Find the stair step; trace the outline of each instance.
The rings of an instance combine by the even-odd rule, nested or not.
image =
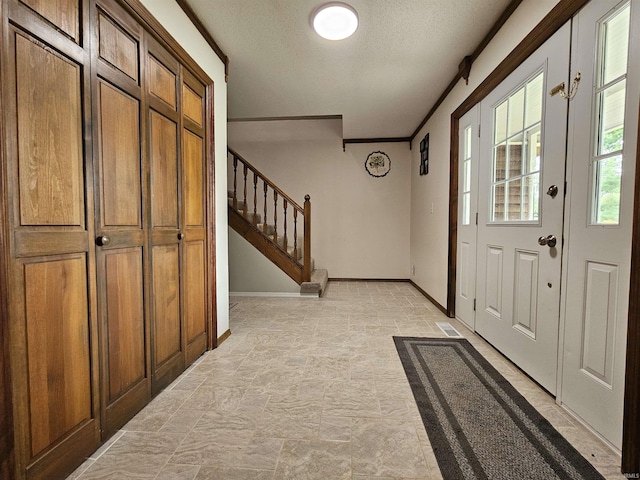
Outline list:
[[[303,282],[300,287],[300,293],[304,295],[313,295],[317,294],[320,298],[324,294],[328,280],[328,271],[325,269],[314,269],[312,273],[311,278],[309,282]]]
[[[273,233],[274,233],[274,229],[273,225],[269,225],[268,223],[267,227],[267,231],[266,233],[267,235],[272,237]],[[265,233],[263,229],[263,225],[262,223],[258,223],[256,226],[261,232]]]
[[[302,237],[298,237],[297,242],[298,256],[298,260],[302,259],[304,255],[304,240]],[[288,238],[286,252],[291,256],[293,256],[293,252],[294,248],[293,240],[289,239]],[[284,237],[280,237],[277,242],[280,247],[284,249]]]
[[[262,223],[262,216],[259,212],[255,214],[255,222],[254,220],[254,216],[253,212],[248,212],[245,218],[251,223],[255,225]],[[238,201],[238,206],[236,210],[239,213],[244,216],[243,211],[244,204],[242,201]],[[232,198],[228,198],[228,202],[229,206],[233,207],[233,202]]]

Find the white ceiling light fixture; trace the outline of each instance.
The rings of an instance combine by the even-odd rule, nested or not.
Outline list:
[[[321,5],[312,14],[312,24],[315,31],[322,37],[329,40],[341,40],[350,37],[358,29],[358,15],[355,9],[346,3],[338,2],[332,2]]]

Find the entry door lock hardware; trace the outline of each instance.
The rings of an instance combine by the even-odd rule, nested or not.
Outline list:
[[[555,247],[557,243],[557,239],[554,235],[550,235],[546,236],[543,235],[538,238],[538,244],[542,246],[548,246],[549,248],[553,248]]]

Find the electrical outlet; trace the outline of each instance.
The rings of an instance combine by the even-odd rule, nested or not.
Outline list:
[[[431,202],[430,213],[434,213],[434,204],[432,203]]]
[[[411,269],[412,275],[415,275],[415,265],[412,265]]]

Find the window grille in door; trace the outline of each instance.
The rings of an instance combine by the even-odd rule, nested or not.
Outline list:
[[[521,87],[512,93],[494,108],[493,166],[491,191],[492,197],[490,221],[494,223],[507,222],[527,222],[538,223],[540,203],[541,137],[541,130],[543,103],[544,71],[536,74]]]
[[[471,221],[471,171],[472,167],[471,163],[472,159],[472,151],[471,147],[472,141],[472,126],[467,126],[464,131],[464,145],[463,160],[462,164],[463,168],[462,203],[462,225],[469,225]]]

